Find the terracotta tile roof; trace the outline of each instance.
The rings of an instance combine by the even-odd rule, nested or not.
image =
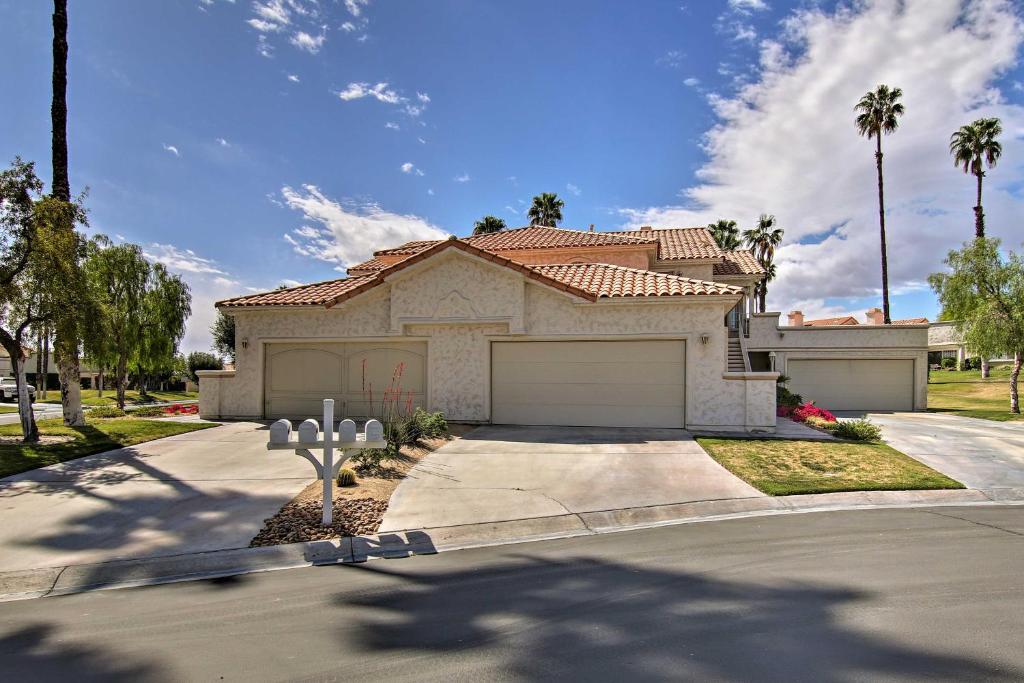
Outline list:
[[[586,291],[600,298],[625,297],[644,297],[742,294],[742,288],[720,283],[709,282],[673,275],[606,264],[587,264],[532,265],[527,268],[551,278]]]
[[[627,236],[647,236],[656,237],[659,242],[658,260],[669,260],[719,258],[723,257],[723,251],[716,243],[710,231],[703,227],[693,228],[671,228],[614,232],[604,234],[611,234]]]
[[[373,255],[376,256],[388,254],[413,254],[418,253],[440,242],[440,240],[423,240],[419,241],[413,241],[405,243],[397,247],[375,251]]]
[[[377,278],[377,274],[371,274],[333,280],[284,289],[238,297],[217,302],[217,306],[235,307],[258,306],[302,306],[321,305],[347,293],[373,283]]]
[[[858,325],[857,320],[852,316],[843,316],[839,317],[805,321],[803,326],[833,326],[840,325],[845,326],[854,325]]]
[[[892,320],[891,324],[896,326],[905,325],[919,325],[928,324],[929,322],[928,318],[924,317],[917,318],[906,319],[896,320]]]
[[[233,298],[217,302],[216,306],[231,307],[264,306],[321,306],[329,308],[381,284],[387,277],[448,248],[456,248],[499,265],[518,271],[530,279],[590,301],[605,297],[741,294],[741,288],[719,283],[708,282],[677,276],[604,264],[576,264],[528,266],[477,247],[464,240],[451,239],[438,242],[427,248],[377,272],[287,289]]]
[[[602,232],[595,232],[538,226],[528,226],[520,228],[464,238],[461,240],[475,246],[490,251],[508,251],[534,249],[609,246],[625,246],[657,243],[655,238],[646,236],[632,236]],[[418,253],[434,245],[438,241],[413,241],[395,248],[376,251],[374,256]]]
[[[368,274],[382,270],[387,267],[389,264],[377,258],[373,258],[369,260],[346,268],[348,274],[351,275]]]
[[[713,274],[726,276],[735,275],[763,275],[765,271],[763,267],[759,264],[751,251],[745,250],[738,250],[734,251],[723,251],[724,261],[713,265]]]

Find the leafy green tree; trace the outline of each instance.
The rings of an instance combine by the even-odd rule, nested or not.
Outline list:
[[[233,316],[225,314],[222,310],[218,309],[216,318],[210,329],[213,339],[212,349],[223,357],[229,357],[233,363],[236,359],[235,340],[235,320]]]
[[[904,113],[904,107],[899,101],[902,96],[902,90],[882,84],[862,97],[855,107],[858,114],[855,119],[855,124],[860,135],[876,140],[876,150],[875,154],[878,186],[883,306],[884,324],[891,324],[889,297],[887,256],[884,202],[883,157],[881,139],[883,134],[892,134],[898,127],[898,120]]]
[[[473,235],[480,235],[498,232],[506,229],[506,225],[505,221],[497,217],[491,215],[487,215],[474,223]]]
[[[528,212],[531,226],[541,226],[556,227],[562,219],[562,210],[564,207],[564,201],[558,198],[557,194],[553,193],[542,193],[533,198],[532,204]]]
[[[161,263],[150,264],[145,293],[142,298],[141,325],[139,332],[139,341],[134,357],[134,364],[139,380],[140,395],[146,396],[150,377],[169,373],[173,370],[174,358],[180,341],[184,334],[186,321],[191,312],[191,296],[188,285],[177,275],[170,274]]]
[[[200,370],[219,370],[223,368],[223,363],[221,359],[210,353],[197,351],[190,353],[187,357],[187,361],[188,375],[193,381],[198,383],[198,375],[195,373]]]
[[[984,217],[982,205],[982,181],[985,174],[984,165],[994,168],[1003,150],[997,138],[1002,132],[1001,123],[998,118],[980,118],[969,124],[963,126],[951,135],[949,150],[954,159],[954,165],[962,168],[965,173],[975,175],[977,179],[977,202],[974,208],[976,237],[980,238],[984,237]]]
[[[776,249],[783,239],[784,230],[777,227],[775,215],[761,214],[755,228],[743,231],[743,239],[752,250],[756,259],[766,272],[766,277],[755,286],[755,294],[758,298],[760,312],[765,312],[767,288],[768,283],[775,278],[776,270],[774,259]]]
[[[1014,362],[1010,377],[1010,413],[1020,414],[1018,380],[1024,355],[1024,257],[1011,251],[1005,259],[999,250],[1000,240],[979,237],[959,250],[950,252],[945,262],[950,272],[932,274],[928,280],[941,302],[943,319],[957,320],[956,327],[968,347],[984,358],[1012,352]]]
[[[723,219],[720,219],[714,223],[709,224],[707,228],[711,233],[716,243],[721,249],[730,251],[738,249],[742,246],[736,221]]]
[[[93,295],[98,303],[106,333],[102,341],[92,340],[86,343],[86,354],[106,363],[114,372],[118,407],[124,408],[129,364],[134,359],[141,341],[139,335],[144,319],[144,302],[150,267],[139,246],[132,244],[110,245],[108,241],[106,246],[101,245],[89,254],[85,264],[85,269]]]

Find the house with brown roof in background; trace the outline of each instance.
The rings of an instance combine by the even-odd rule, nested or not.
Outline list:
[[[295,418],[317,416],[322,398],[334,398],[340,417],[370,417],[382,393],[400,367],[402,392],[411,404],[444,413],[449,420],[476,423],[685,428],[724,431],[773,431],[775,427],[775,384],[782,371],[796,387],[817,391],[823,373],[832,379],[818,404],[839,410],[864,408],[921,409],[925,399],[919,379],[926,376],[927,326],[874,326],[873,334],[839,333],[840,325],[795,328],[778,324],[779,313],[754,313],[752,293],[765,272],[748,250],[722,251],[706,228],[649,228],[611,232],[533,226],[470,237],[412,242],[375,251],[370,260],[349,267],[346,278],[224,300],[216,306],[236,320],[236,369],[200,373],[200,412],[210,418]],[[836,387],[845,383],[853,400],[837,400]],[[881,364],[869,373],[859,363]],[[864,377],[879,384],[866,389]]]

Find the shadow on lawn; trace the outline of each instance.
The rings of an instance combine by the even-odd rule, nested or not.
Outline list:
[[[380,563],[343,568],[347,571],[367,571],[387,576],[389,589],[338,595],[335,605],[351,611],[359,650],[371,658],[374,653],[395,652],[409,658],[414,651],[432,656],[457,656],[468,665],[494,660],[493,672],[526,680],[562,678],[581,680],[714,680],[845,681],[861,678],[939,677],[945,680],[1020,680],[1024,671],[999,668],[951,652],[940,643],[926,650],[894,638],[862,632],[843,622],[840,614],[876,597],[841,586],[791,582],[749,583],[714,579],[704,575],[582,558],[556,561],[524,556],[503,565],[440,573],[407,574]],[[340,635],[347,640],[354,630],[347,627]]]

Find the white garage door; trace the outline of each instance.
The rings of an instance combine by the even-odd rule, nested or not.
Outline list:
[[[426,344],[422,342],[382,343],[324,343],[267,344],[265,356],[264,394],[264,414],[266,418],[316,418],[322,416],[322,399],[334,398],[337,417],[363,418],[378,415],[385,392],[396,381],[401,390],[403,405],[411,397],[413,406],[424,406],[426,391]],[[398,368],[402,376],[394,381]]]
[[[829,410],[850,410],[909,411],[914,409],[914,360],[880,359],[876,360],[862,359],[853,360],[795,359],[787,361],[786,374],[792,378],[788,384],[789,389],[803,396],[805,400],[814,400],[816,405]]]
[[[684,427],[684,381],[685,347],[682,341],[559,341],[555,342],[493,342],[492,347],[492,422],[499,424],[649,427]]]

